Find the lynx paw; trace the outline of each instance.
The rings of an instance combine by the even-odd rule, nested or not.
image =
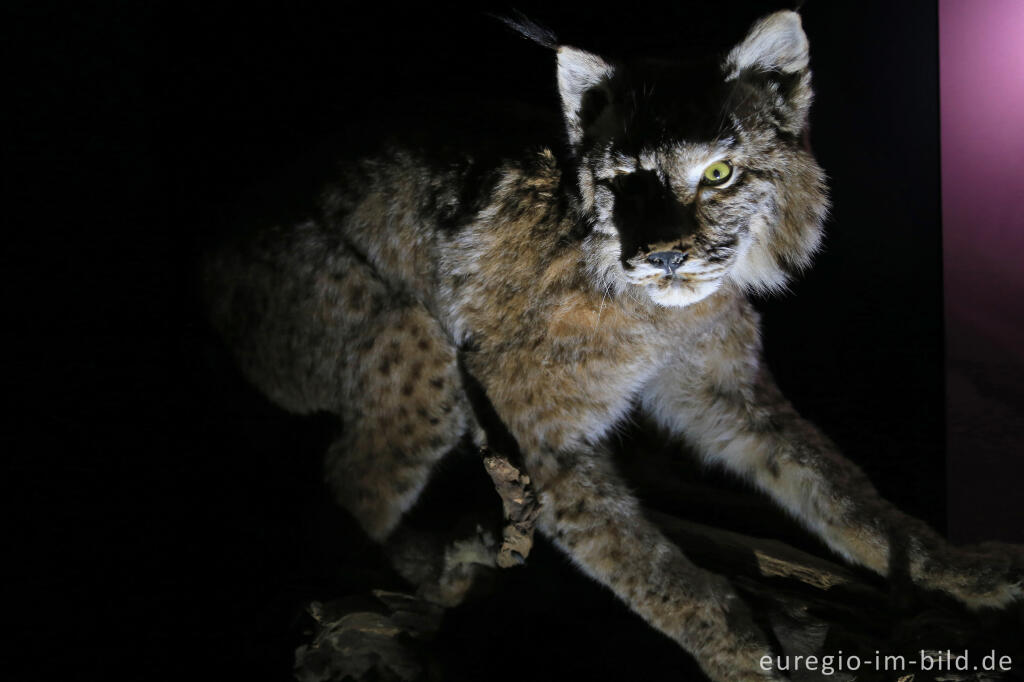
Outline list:
[[[421,587],[420,594],[423,598],[446,608],[450,608],[459,605],[474,593],[485,589],[496,567],[497,545],[492,534],[477,526],[476,532],[473,536],[451,543],[445,550],[442,570],[436,582],[426,584]]]
[[[1024,547],[1002,543],[988,542],[975,545],[949,548],[942,556],[941,566],[925,566],[924,584],[951,594],[972,609],[987,608],[1004,608],[1024,602]]]
[[[748,606],[725,579],[720,576],[709,576],[717,597],[709,603],[703,616],[709,626],[708,631],[717,631],[717,636],[697,646],[699,659],[706,672],[715,680],[736,680],[764,682],[768,680],[786,680],[785,676],[774,669],[772,651],[759,627],[755,624]]]

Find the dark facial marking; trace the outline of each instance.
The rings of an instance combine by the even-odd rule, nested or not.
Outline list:
[[[624,261],[640,253],[647,253],[651,244],[682,241],[697,231],[697,224],[692,205],[685,205],[679,202],[674,194],[658,177],[654,171],[639,171],[618,177],[611,185],[616,198],[613,218],[622,245],[621,256]]]

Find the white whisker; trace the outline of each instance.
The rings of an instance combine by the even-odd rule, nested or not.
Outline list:
[[[604,288],[602,300],[599,309],[596,321],[595,322],[594,329],[595,333],[599,327],[599,326],[605,303],[609,295],[612,284],[610,281]]]

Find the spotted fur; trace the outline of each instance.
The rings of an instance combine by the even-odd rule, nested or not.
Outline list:
[[[575,47],[557,46],[557,76],[569,154],[538,147],[488,168],[470,158],[444,165],[402,147],[351,165],[342,180],[324,193],[316,217],[215,253],[206,269],[213,317],[250,379],[277,403],[295,412],[330,411],[342,418],[344,435],[328,450],[325,472],[339,500],[378,541],[388,538],[426,483],[432,466],[468,432],[479,442],[484,436],[464,386],[467,374],[480,388],[521,451],[542,502],[541,530],[590,576],[606,585],[651,624],[680,642],[715,680],[771,678],[757,663],[769,648],[728,582],[695,566],[648,521],[612,466],[604,439],[637,408],[678,438],[760,486],[846,558],[887,575],[901,556],[907,573],[921,585],[946,591],[972,606],[999,606],[1021,598],[1022,553],[1014,548],[951,549],[933,532],[883,501],[857,468],[779,395],[762,363],[758,319],[745,293],[776,290],[809,261],[818,245],[827,203],[823,172],[801,142],[811,98],[807,43],[797,13],[780,12],[762,19],[722,63],[673,64],[651,61],[616,65]],[[733,170],[721,184],[701,180],[708,164],[725,160]],[[671,267],[654,257],[672,253]]]

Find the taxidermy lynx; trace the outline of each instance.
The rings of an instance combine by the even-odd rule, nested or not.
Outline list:
[[[467,434],[484,439],[466,389],[471,376],[517,444],[541,502],[540,531],[585,571],[692,654],[711,678],[720,680],[776,678],[758,664],[771,650],[726,579],[697,568],[649,522],[613,467],[605,438],[636,409],[706,458],[740,474],[766,492],[847,560],[888,575],[895,561],[919,586],[946,592],[972,607],[1000,607],[1021,599],[1024,555],[1015,547],[950,548],[935,532],[883,501],[863,474],[780,396],[760,358],[759,320],[745,294],[780,290],[792,273],[807,265],[819,243],[827,203],[824,173],[802,143],[811,97],[808,44],[797,13],[782,11],[761,19],[721,63],[690,66],[657,62],[615,64],[539,35],[555,51],[568,154],[537,147],[488,169],[474,163],[434,164],[423,154],[398,148],[350,166],[307,221],[268,230],[211,258],[206,273],[214,319],[248,377],[275,402],[294,412],[330,411],[341,418],[343,433],[326,455],[326,476],[339,501],[374,539],[386,541],[424,488],[433,466]]]

